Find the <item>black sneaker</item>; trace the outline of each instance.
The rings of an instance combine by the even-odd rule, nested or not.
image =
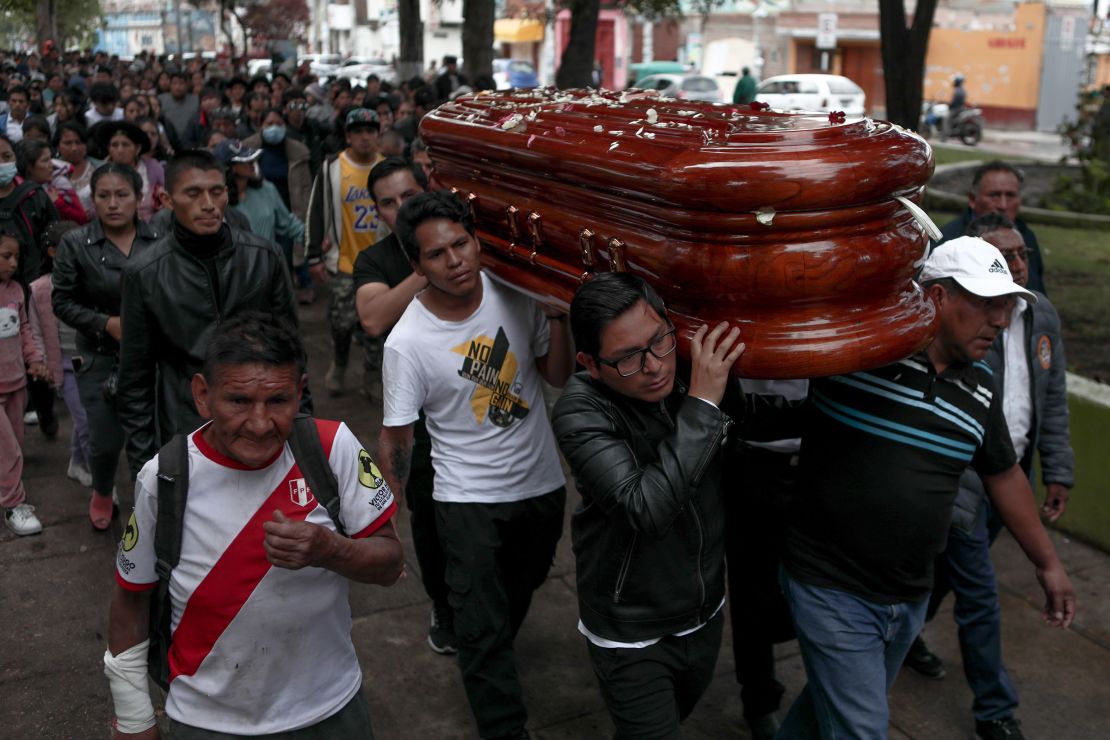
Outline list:
[[[436,653],[446,655],[452,655],[457,653],[456,640],[453,627],[453,612],[448,605],[433,604],[428,641],[430,648]]]
[[[1015,718],[1010,718],[988,721],[976,721],[976,736],[982,740],[1026,740],[1020,728],[1020,721]]]
[[[925,677],[936,680],[942,679],[946,674],[946,669],[941,658],[929,650],[922,638],[916,637],[904,661],[904,666]]]

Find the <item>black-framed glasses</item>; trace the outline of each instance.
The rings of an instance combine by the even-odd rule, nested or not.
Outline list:
[[[1023,262],[1028,262],[1028,248],[1021,248],[1019,249],[1004,250],[1002,253],[1007,263],[1013,263],[1019,260]]]
[[[676,328],[672,325],[669,331],[655,339],[648,347],[634,351],[615,360],[607,360],[597,357],[598,363],[614,368],[621,377],[629,377],[642,371],[645,365],[648,352],[658,359],[662,359],[674,352],[677,347]]]

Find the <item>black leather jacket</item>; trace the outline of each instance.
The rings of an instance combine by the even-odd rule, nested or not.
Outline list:
[[[110,316],[120,316],[122,271],[126,265],[137,260],[158,238],[158,232],[143,222],[138,223],[136,236],[129,256],[125,256],[105,235],[98,218],[88,224],[65,235],[61,241],[54,261],[52,305],[55,315],[63,322],[77,330],[77,347],[79,351],[107,355],[116,355],[119,351],[119,343],[105,332],[105,326]]]
[[[732,429],[748,440],[790,437],[800,404],[789,404],[775,396],[743,396],[733,387],[719,409],[701,400],[686,397],[686,388],[676,380],[675,389],[663,402],[650,404],[622,396],[582,371],[571,378],[553,410],[552,421],[558,443],[574,475],[582,501],[572,516],[572,543],[575,554],[580,618],[591,632],[610,641],[633,642],[659,638],[696,627],[712,616],[724,599],[724,492],[721,451],[729,442]],[[727,495],[740,495],[739,486],[731,485]]]
[[[191,431],[202,424],[192,401],[191,377],[201,369],[209,337],[221,320],[251,310],[272,313],[298,326],[291,281],[278,246],[246,231],[231,229],[232,247],[217,254],[219,295],[213,290],[203,263],[181,247],[171,230],[123,271],[122,344],[117,401],[120,420],[127,437],[127,452],[133,478],[164,442],[178,431]]]

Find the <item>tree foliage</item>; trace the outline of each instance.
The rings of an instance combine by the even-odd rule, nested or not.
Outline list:
[[[57,36],[54,40],[64,48],[75,46],[91,46],[102,12],[99,0],[56,0],[50,9]],[[39,49],[47,39],[45,32],[39,29],[36,22],[38,7],[44,0],[0,0],[0,12],[11,13],[5,19],[5,24],[10,26],[11,30],[28,39],[34,39]]]
[[[309,21],[309,9],[305,0],[255,0],[251,2],[238,2],[239,6],[246,6],[240,17],[243,25],[253,39],[261,41],[301,38]]]

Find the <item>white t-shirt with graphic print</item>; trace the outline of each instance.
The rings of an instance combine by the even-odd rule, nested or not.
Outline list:
[[[548,493],[566,484],[543,398],[541,377],[535,359],[548,354],[549,322],[536,301],[482,274],[483,296],[479,309],[463,321],[443,321],[432,314],[419,299],[414,299],[391,331],[385,345],[383,365],[384,426],[402,426],[415,422],[423,407],[432,444],[432,458],[435,471],[434,500],[449,502],[488,503],[519,501]]]
[[[286,732],[314,725],[339,711],[360,690],[361,673],[352,641],[347,578],[316,566],[293,571],[269,565],[263,546],[263,526],[279,508],[289,520],[303,520],[334,530],[333,521],[306,484],[287,443],[271,464],[253,470],[220,454],[203,439],[201,427],[188,441],[189,485],[180,560],[169,581],[172,605],[171,682],[166,704],[167,715],[181,723],[218,732],[246,735]],[[348,536],[357,539],[369,536],[389,522],[396,509],[395,498],[368,454],[348,428],[340,422],[316,420],[321,442],[339,484],[342,523]],[[154,535],[157,520],[157,456],[141,470],[136,484],[135,509],[117,553],[117,581],[125,590],[140,591],[156,587]]]

